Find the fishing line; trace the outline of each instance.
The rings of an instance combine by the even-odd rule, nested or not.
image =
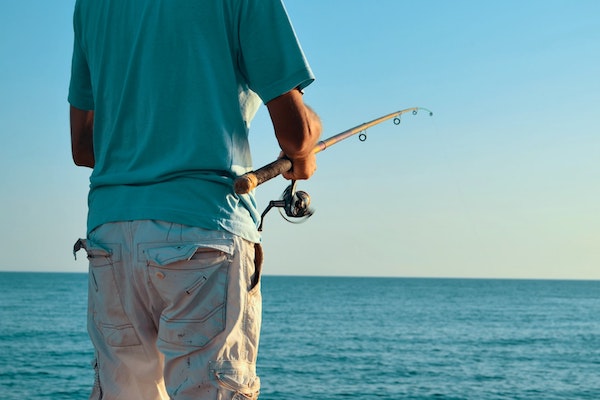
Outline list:
[[[448,176],[447,180],[451,185],[459,209],[457,211],[462,217],[463,222],[465,222],[465,228],[469,230],[474,238],[481,236],[472,211],[473,207],[470,207],[465,193],[464,186],[460,178],[462,175],[457,172],[456,167],[452,162],[451,150],[451,146],[439,145],[439,152],[441,156],[441,160],[444,165],[443,170]],[[440,145],[441,141],[439,139],[442,135],[436,120],[432,118],[430,122],[432,126],[433,135],[437,138],[432,142]]]

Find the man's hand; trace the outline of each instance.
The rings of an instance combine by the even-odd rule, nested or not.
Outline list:
[[[303,158],[297,158],[292,160],[292,169],[286,172],[282,173],[282,175],[285,179],[292,180],[307,180],[313,175],[317,168],[316,157],[314,153],[310,153],[307,157]],[[279,159],[287,156],[282,152]]]
[[[317,168],[314,148],[319,139],[322,129],[321,122],[318,116],[311,108],[304,104],[301,91],[294,89],[268,102],[267,106],[272,120],[276,136],[283,154],[281,154],[292,161],[292,169],[282,174],[287,179],[299,180],[308,179],[313,175]]]

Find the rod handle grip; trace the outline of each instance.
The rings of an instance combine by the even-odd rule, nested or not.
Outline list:
[[[234,182],[234,189],[237,194],[246,194],[255,189],[259,185],[285,172],[289,171],[292,167],[292,162],[287,158],[280,158],[254,171],[249,172],[237,178]]]

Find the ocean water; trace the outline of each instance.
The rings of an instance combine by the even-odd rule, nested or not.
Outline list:
[[[560,281],[290,277],[265,276],[263,282],[264,318],[258,370],[262,381],[261,400],[414,399],[541,399],[600,399],[600,281]],[[86,274],[0,273],[0,400],[33,399],[71,400],[87,398],[93,379],[91,366],[92,350],[85,329],[86,297]]]

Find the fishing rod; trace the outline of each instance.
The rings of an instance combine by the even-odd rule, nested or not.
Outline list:
[[[296,191],[296,180],[291,183],[282,194],[282,199],[271,201],[261,217],[261,223],[258,230],[262,232],[262,221],[264,221],[264,216],[274,207],[285,210],[285,215],[280,211],[283,218],[290,222],[294,222],[289,218],[300,218],[304,220],[310,217],[315,212],[309,208],[310,202],[310,196],[305,191]],[[361,124],[321,141],[317,143],[313,149],[314,154],[321,152],[335,144],[354,135],[359,134],[359,140],[364,141],[367,139],[366,130],[385,121],[392,119],[395,125],[401,124],[401,116],[406,113],[411,113],[416,116],[420,110],[426,111],[430,116],[434,115],[431,111],[422,107],[412,107],[384,115],[371,121]],[[234,189],[237,194],[247,194],[261,184],[291,169],[293,164],[290,159],[284,157],[268,164],[254,171],[249,172],[237,178],[234,183]]]

